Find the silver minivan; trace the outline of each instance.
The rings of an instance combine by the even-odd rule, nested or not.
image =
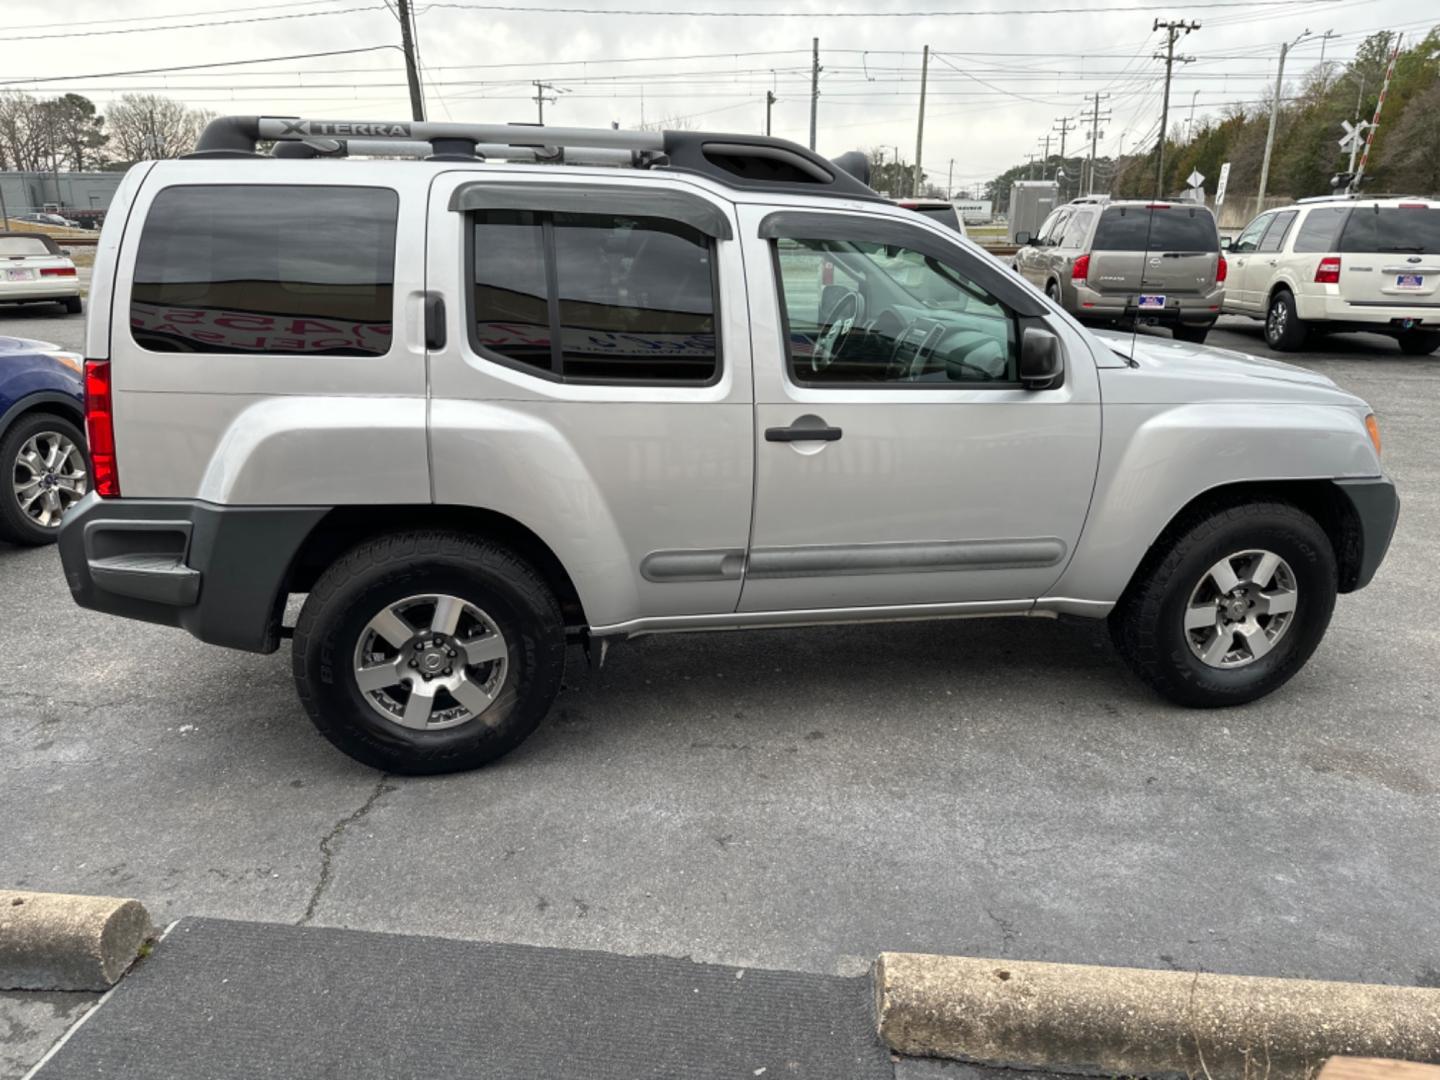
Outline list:
[[[1088,322],[1131,324],[1138,322],[1169,326],[1177,339],[1201,344],[1221,311],[1227,267],[1213,214],[1203,205],[1087,197],[1053,210],[1036,235],[1016,234],[1021,247],[1014,259],[1013,268],[1076,317]]]

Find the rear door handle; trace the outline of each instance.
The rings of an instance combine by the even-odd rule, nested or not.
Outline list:
[[[773,427],[765,429],[765,439],[769,442],[827,441],[838,441],[842,436],[842,429],[838,427],[828,426],[819,417],[806,416],[797,419],[790,427]]]
[[[439,294],[429,293],[424,298],[424,328],[426,349],[432,352],[442,350],[446,343],[445,318],[445,308],[443,299]]]

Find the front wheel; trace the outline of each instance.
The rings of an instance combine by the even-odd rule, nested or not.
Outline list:
[[[1268,345],[1276,351],[1297,351],[1302,348],[1307,337],[1308,328],[1298,315],[1293,295],[1288,290],[1280,289],[1271,298],[1265,322],[1265,338]]]
[[[1398,335],[1397,340],[1403,354],[1413,356],[1423,356],[1432,354],[1440,345],[1440,332],[1415,330],[1410,330]]]
[[[9,483],[0,483],[0,539],[31,546],[52,543],[57,539],[62,517],[89,490],[89,475],[83,436],[73,422],[51,413],[34,413],[14,423],[0,442],[0,473]]]
[[[556,597],[532,567],[505,547],[458,533],[429,531],[383,536],[355,547],[324,573],[309,594],[294,633],[293,669],[299,695],[318,731],[353,759],[390,773],[431,774],[472,769],[503,756],[530,735],[542,721],[560,687],[564,666],[565,631]]]
[[[1238,705],[1265,695],[1287,682],[1309,659],[1328,627],[1337,592],[1336,560],[1329,539],[1313,518],[1291,505],[1274,501],[1236,504],[1188,516],[1166,531],[1109,618],[1112,639],[1132,670],[1163,696],[1178,704],[1199,708]]]

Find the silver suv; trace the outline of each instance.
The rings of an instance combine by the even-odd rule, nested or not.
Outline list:
[[[1366,403],[1305,369],[1164,341],[1097,337],[953,230],[886,201],[844,170],[793,143],[739,135],[239,117],[213,121],[190,159],[137,164],[124,178],[99,241],[87,332],[86,391],[95,490],[66,519],[59,542],[70,591],[84,607],[184,628],[205,642],[266,653],[291,636],[298,695],[319,729],[346,753],[384,770],[433,773],[479,766],[518,745],[542,720],[560,685],[568,643],[600,644],[647,633],[990,616],[1107,618],[1120,651],[1139,675],[1168,698],[1192,706],[1238,705],[1277,688],[1304,665],[1325,632],[1337,594],[1365,586],[1384,557],[1399,508]],[[283,619],[294,596],[305,598],[294,626]],[[424,160],[346,160],[371,152]]]
[[[1202,344],[1221,311],[1227,268],[1213,214],[1201,204],[1080,198],[1052,212],[1033,238],[1023,232],[1016,234],[1021,247],[1012,263],[1015,269],[1076,317],[1088,322],[1132,324],[1138,321],[1170,327],[1175,339]]]

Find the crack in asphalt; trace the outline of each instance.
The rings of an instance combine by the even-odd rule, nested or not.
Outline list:
[[[365,818],[384,795],[399,789],[398,785],[388,784],[389,776],[383,773],[363,804],[353,812],[339,820],[319,841],[321,856],[320,873],[303,914],[295,925],[308,925],[316,913],[318,906],[332,879],[332,867],[338,844],[350,827]]]

